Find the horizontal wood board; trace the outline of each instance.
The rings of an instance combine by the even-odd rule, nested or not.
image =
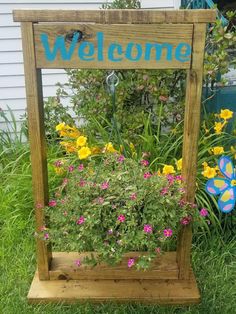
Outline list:
[[[141,10],[143,9],[135,10],[34,10],[30,9],[26,10],[13,10],[14,22],[27,22],[25,21],[37,22],[88,22],[106,24],[125,24],[123,23],[137,24],[150,23],[148,24],[165,23],[173,23],[177,24],[182,23],[214,23],[216,18],[216,10]]]
[[[192,42],[193,24],[181,24],[176,27],[176,25],[165,24],[159,25],[141,24],[127,24],[117,25],[113,24],[108,26],[101,24],[52,24],[42,24],[34,25],[35,46],[36,54],[36,64],[38,68],[71,68],[114,69],[136,69],[140,68],[151,69],[166,69],[170,68],[189,69],[191,60],[184,62],[177,60],[175,54],[176,48],[180,43],[185,43],[192,46]],[[41,34],[46,34],[51,52],[57,36],[61,36],[65,39],[65,35],[74,31],[82,31],[84,39],[76,44],[74,51],[69,60],[63,60],[60,52],[57,52],[55,59],[50,61],[46,57],[45,52],[45,48],[42,43],[41,38]],[[78,57],[78,50],[80,46],[85,41],[94,44],[94,53],[92,57],[95,60],[85,61]],[[133,61],[126,57],[125,52],[129,43],[139,44],[142,48],[142,55],[139,60]],[[156,60],[156,50],[154,47],[151,49],[150,60],[145,60],[146,43],[156,44],[157,43],[163,45],[161,49],[161,56],[160,60]],[[116,48],[113,56],[117,59],[122,59],[115,62],[108,58],[109,47],[111,43],[118,43],[122,48],[122,54],[118,54]],[[98,32],[103,34],[103,61],[98,61],[99,48],[98,47]],[[163,46],[167,43],[172,45],[171,52],[172,60],[168,60],[168,54],[169,48]],[[132,50],[132,58],[135,58],[139,52],[135,46]],[[65,41],[67,52],[72,43]],[[185,50],[183,47],[183,54]],[[191,53],[189,58],[191,59]]]
[[[162,255],[159,255],[153,263],[151,268],[147,271],[138,271],[134,268],[128,268],[127,263],[129,258],[135,258],[141,255],[145,255],[145,253],[139,252],[132,252],[125,254],[125,255],[122,261],[119,265],[113,267],[106,264],[102,264],[92,268],[87,266],[83,266],[83,262],[79,268],[74,261],[79,260],[83,261],[83,257],[91,256],[91,253],[85,253],[79,254],[75,252],[54,252],[50,270],[50,280],[89,279],[93,280],[98,279],[178,279],[178,268],[176,260],[176,252],[168,252]]]
[[[193,273],[191,276],[190,280],[108,280],[58,280],[40,281],[36,271],[28,296],[29,303],[46,303],[59,302],[68,303],[85,302],[87,301],[95,303],[107,302],[118,302],[122,303],[129,302],[134,302],[152,304],[159,304],[182,305],[198,304],[200,301],[200,295]]]

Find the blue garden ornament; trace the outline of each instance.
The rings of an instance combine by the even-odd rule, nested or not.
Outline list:
[[[207,184],[206,185],[206,190],[209,194],[214,195],[220,195],[218,202],[219,209],[224,213],[229,213],[234,209],[236,201],[236,169],[235,169],[232,161],[229,157],[225,156],[222,156],[219,160],[218,164],[220,170],[224,177],[218,177],[208,180]]]

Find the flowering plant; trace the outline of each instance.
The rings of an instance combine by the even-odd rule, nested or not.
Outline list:
[[[191,221],[194,210],[194,206],[183,201],[184,193],[181,176],[167,175],[160,175],[149,170],[148,161],[142,160],[138,162],[115,153],[111,153],[104,156],[99,165],[92,160],[75,167],[68,173],[68,177],[63,180],[56,193],[57,199],[51,200],[48,206],[45,210],[50,219],[50,226],[44,226],[42,230],[44,238],[59,249],[82,252],[87,251],[96,251],[96,256],[92,254],[83,261],[77,261],[77,265],[86,264],[96,265],[97,263],[104,262],[114,265],[120,262],[124,253],[135,251],[146,251],[144,255],[134,258],[131,252],[127,267],[136,266],[137,269],[147,269],[156,255],[168,248],[176,239],[179,227],[187,224]]]

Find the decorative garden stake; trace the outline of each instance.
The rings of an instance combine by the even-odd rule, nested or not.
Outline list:
[[[186,186],[185,202],[193,204],[195,197],[197,153],[200,115],[206,24],[215,22],[216,10],[189,10],[167,11],[145,10],[89,10],[85,11],[71,10],[15,10],[14,20],[21,23],[27,99],[29,134],[30,139],[33,185],[37,230],[39,234],[45,224],[44,209],[49,204],[48,193],[47,163],[45,142],[43,101],[41,69],[57,68],[118,69],[187,69],[186,90],[182,176]],[[178,244],[176,252],[163,253],[159,247],[156,248],[157,257],[153,267],[144,272],[135,270],[137,255],[142,252],[132,252],[124,256],[124,261],[117,267],[99,265],[94,268],[87,268],[81,262],[88,253],[79,254],[75,252],[52,252],[48,242],[50,234],[45,226],[43,238],[37,237],[37,261],[38,267],[28,295],[29,302],[72,302],[80,300],[88,300],[99,302],[108,300],[131,301],[165,304],[184,304],[199,303],[200,297],[190,262],[192,235],[190,217],[185,218],[181,224],[181,231],[178,237]],[[153,225],[147,223],[142,232],[147,236],[153,236]],[[78,219],[77,228],[83,228],[87,218],[81,215]],[[117,223],[122,224],[126,223],[127,217],[119,213]],[[172,229],[167,227],[162,236],[168,238],[172,236]],[[227,168],[224,173],[232,184],[233,176]],[[155,179],[146,171],[145,184]],[[106,191],[110,189],[109,182],[105,182],[101,190]],[[134,202],[138,196],[131,193],[129,202]],[[229,211],[233,205],[233,199],[227,205],[224,209]],[[235,191],[235,187],[229,187],[231,195]],[[119,161],[121,166],[125,161],[124,157]],[[68,213],[65,207],[64,216],[67,217]],[[78,173],[84,172],[81,165]],[[114,230],[109,229],[110,237]],[[71,168],[72,176],[76,170]],[[51,207],[56,204],[51,200]],[[224,160],[221,169],[224,169]],[[163,195],[167,192],[163,190]]]
[[[216,177],[209,180],[208,181],[206,185],[206,190],[209,194],[214,195],[220,195],[218,202],[219,209],[224,213],[229,213],[234,209],[236,201],[236,169],[235,169],[232,161],[229,157],[225,156],[222,156],[219,160],[218,165],[223,177]]]

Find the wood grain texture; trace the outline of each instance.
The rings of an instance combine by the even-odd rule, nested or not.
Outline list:
[[[189,281],[179,280],[68,280],[70,281],[60,280],[40,281],[36,272],[28,296],[28,301],[31,303],[42,303],[61,302],[68,303],[85,302],[87,301],[97,303],[110,301],[121,302],[131,302],[159,304],[179,304],[183,305],[196,304],[200,302],[200,295],[193,273]]]
[[[204,52],[206,32],[206,25],[202,24],[194,24],[192,62],[191,70],[187,73],[186,92],[185,115],[184,122],[183,160],[183,167],[182,174],[185,181],[186,189],[186,201],[194,204],[195,198],[197,165],[198,145],[198,140],[200,125],[201,101],[202,91],[203,69]],[[192,225],[187,226],[182,228],[179,236],[178,251],[177,258],[180,271],[179,275],[181,279],[186,279],[189,277],[190,269],[190,256],[192,240]]]
[[[29,137],[31,154],[32,176],[34,199],[35,206],[36,224],[37,232],[44,223],[44,215],[42,209],[48,202],[48,192],[47,169],[46,149],[45,144],[44,123],[43,104],[42,85],[41,70],[36,70],[35,65],[36,62],[35,57],[34,48],[33,25],[29,21],[21,24],[24,61],[26,93],[27,101],[28,123]],[[49,279],[49,264],[51,256],[46,244],[45,241],[37,239],[37,258],[39,274],[39,278],[43,280]]]
[[[51,22],[89,22],[105,24],[140,24],[147,23],[151,24],[162,23],[176,23],[174,24],[183,23],[208,23],[215,22],[216,16],[216,10],[144,10],[32,10],[30,9],[26,10],[13,10],[14,21]]]
[[[148,271],[138,271],[134,268],[128,269],[127,264],[129,258],[135,258],[141,255],[145,255],[145,253],[139,252],[131,252],[126,254],[120,264],[114,267],[103,264],[93,267],[83,266],[83,264],[79,267],[74,263],[78,259],[82,261],[85,256],[90,256],[92,253],[87,253],[79,254],[75,252],[65,253],[67,252],[59,252],[53,253],[53,257],[50,272],[50,280],[63,280],[78,279],[82,280],[113,279],[172,279],[178,279],[178,267],[176,261],[176,252],[169,252],[156,258],[151,267]],[[95,256],[96,253],[92,252]]]
[[[65,68],[120,69],[136,69],[140,68],[151,69],[189,69],[191,60],[191,52],[188,61],[182,62],[177,60],[175,56],[176,47],[181,43],[185,43],[192,46],[192,39],[193,25],[189,24],[174,25],[166,24],[161,25],[137,24],[114,25],[90,24],[39,24],[34,26],[36,57],[36,64],[38,68]],[[94,60],[88,61],[83,61],[78,56],[78,50],[83,41],[78,42],[70,60],[63,60],[59,52],[54,61],[48,61],[45,55],[45,50],[40,38],[41,34],[47,34],[51,52],[57,36],[65,38],[66,34],[73,32],[73,30],[81,31],[84,37],[84,41],[94,44],[95,50],[92,56]],[[146,61],[145,59],[146,43],[156,44],[157,43],[163,45],[167,43],[172,45],[172,60],[167,60],[167,51],[169,48],[163,47],[161,50],[161,60],[156,60],[156,48],[151,48],[150,60]],[[125,57],[126,46],[130,43],[138,44],[142,50],[142,55],[140,60],[134,61],[130,60]],[[109,47],[112,43],[118,43],[122,48],[122,55],[118,55],[116,49],[114,55],[117,58],[121,58],[121,61],[113,61],[109,60],[108,55]],[[97,33],[103,33],[104,39],[102,46],[104,61],[98,61],[98,44]],[[132,58],[136,58],[138,51],[135,45],[132,51]],[[66,42],[66,49],[69,50],[71,43]]]

